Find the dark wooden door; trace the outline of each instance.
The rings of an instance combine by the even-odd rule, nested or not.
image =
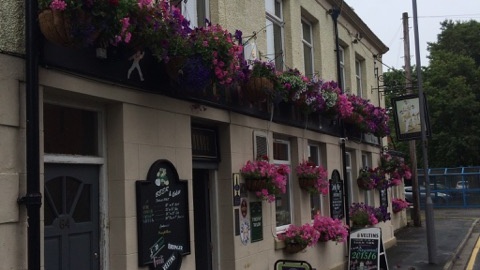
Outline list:
[[[99,270],[99,191],[98,187],[99,177],[99,167],[95,165],[49,164],[45,164],[44,209],[44,246],[45,270]]]
[[[213,269],[212,262],[212,254],[211,231],[210,208],[209,185],[209,171],[204,169],[193,169],[193,185],[194,207],[194,221],[195,243],[195,251],[196,269],[210,270]]]

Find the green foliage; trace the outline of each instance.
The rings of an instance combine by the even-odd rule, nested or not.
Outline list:
[[[429,67],[422,67],[423,88],[427,98],[429,118],[432,134],[428,141],[428,149],[429,167],[449,167],[478,165],[480,160],[480,106],[480,23],[475,21],[461,22],[443,21],[441,25],[441,32],[438,36],[437,42],[429,43],[430,60]],[[394,70],[384,73],[384,83],[393,90],[395,84],[405,84],[404,70]],[[393,149],[408,154],[408,142],[397,142],[392,135]],[[421,148],[417,140],[417,163],[419,167],[423,167]],[[390,98],[403,93],[402,91],[387,91],[387,107],[389,107]],[[412,75],[416,84],[416,72],[412,70]],[[393,128],[393,121],[390,127]]]

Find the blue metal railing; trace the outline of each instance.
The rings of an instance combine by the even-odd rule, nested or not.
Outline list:
[[[434,202],[434,206],[438,208],[469,208],[480,207],[480,166],[474,166],[472,167],[438,168],[429,168],[430,186],[432,199]],[[424,171],[422,168],[417,171],[418,175],[418,182],[420,187],[425,186]],[[425,203],[421,197],[421,205]]]

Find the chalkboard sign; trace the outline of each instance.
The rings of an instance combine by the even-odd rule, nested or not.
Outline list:
[[[388,270],[388,265],[386,262],[386,255],[383,248],[383,244],[381,236],[381,228],[367,228],[355,231],[350,234],[349,251],[349,270]]]
[[[250,208],[251,230],[251,242],[257,242],[263,240],[263,227],[262,208],[262,204],[261,200],[256,202],[250,202]]]
[[[166,160],[158,160],[152,164],[149,170],[146,181],[140,180],[136,182],[137,218],[138,247],[139,265],[142,266],[149,265],[154,269],[179,269],[181,264],[181,255],[190,254],[189,216],[188,218],[188,194],[187,181],[180,181],[176,170],[172,163]]]
[[[389,203],[388,202],[388,195],[387,188],[384,188],[379,190],[380,200],[380,206],[385,206],[383,207],[388,208]]]
[[[344,195],[343,182],[340,178],[340,174],[339,174],[338,170],[333,170],[331,179],[329,181],[330,204],[330,214],[332,218],[337,219],[343,219],[344,215]]]

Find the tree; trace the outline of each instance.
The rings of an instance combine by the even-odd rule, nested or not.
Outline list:
[[[480,165],[480,104],[480,23],[475,21],[461,22],[443,21],[441,25],[441,31],[436,42],[428,44],[430,62],[428,67],[422,67],[423,87],[427,100],[430,124],[432,133],[428,141],[428,149],[429,167],[448,167]],[[387,102],[387,107],[391,106],[389,102],[391,97],[405,93],[401,91],[395,91],[394,85],[405,82],[404,70],[393,70],[384,73],[384,82],[386,86]],[[408,154],[408,146],[400,142],[395,142],[395,136],[391,136],[394,143],[394,149]],[[421,151],[421,147],[417,147],[417,164],[423,164]],[[415,81],[416,72],[412,71],[413,76]],[[412,82],[415,87],[417,82]],[[393,122],[391,126],[393,132]]]

